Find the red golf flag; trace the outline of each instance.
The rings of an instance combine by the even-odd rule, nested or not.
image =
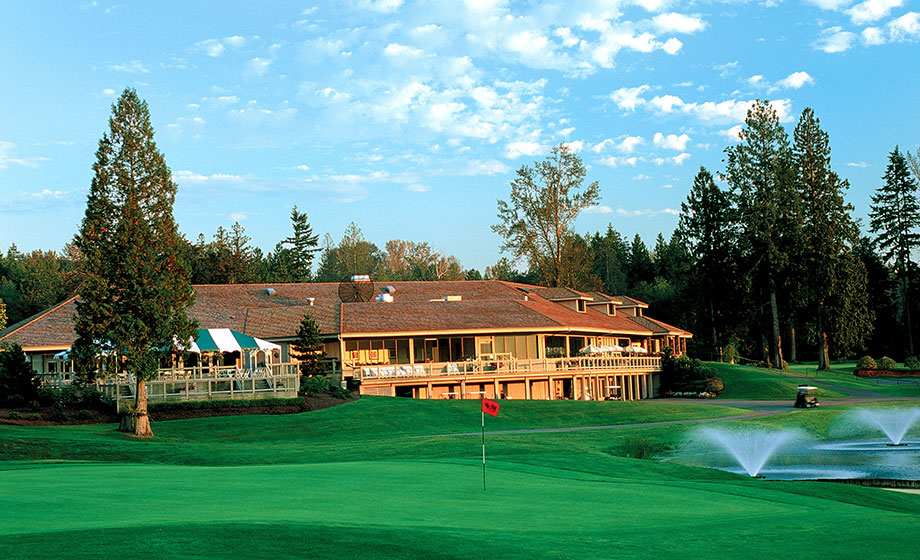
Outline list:
[[[500,403],[484,398],[482,400],[482,412],[491,416],[496,417],[499,411]]]

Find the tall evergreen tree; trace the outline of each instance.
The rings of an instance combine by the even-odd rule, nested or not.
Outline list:
[[[344,273],[341,265],[339,261],[337,248],[332,237],[327,233],[324,238],[323,243],[323,247],[318,268],[316,275],[316,280],[320,282],[331,282],[340,281],[343,277]]]
[[[698,303],[696,324],[702,327],[700,334],[707,333],[711,351],[715,352],[724,342],[727,325],[723,322],[732,293],[739,291],[737,286],[732,286],[732,279],[738,279],[737,261],[733,256],[732,246],[735,238],[732,222],[732,210],[728,194],[718,187],[709,171],[702,166],[696,175],[686,202],[682,203],[676,236],[681,240],[691,254],[695,270],[689,281],[692,288],[689,292]]]
[[[316,252],[320,250],[318,246],[318,235],[314,234],[306,213],[299,212],[296,205],[291,210],[291,219],[293,230],[292,236],[285,239],[282,244],[291,252],[287,255],[293,272],[294,282],[309,282],[311,278],[312,263]]]
[[[590,245],[594,257],[592,265],[592,273],[600,279],[605,293],[612,295],[624,294],[628,291],[627,274],[629,255],[629,247],[620,233],[613,229],[612,224],[608,224],[608,228],[603,236],[598,231],[592,236]]]
[[[627,267],[627,276],[630,289],[634,288],[642,283],[650,284],[655,279],[655,269],[647,246],[637,232],[629,248],[628,262]]]
[[[801,246],[799,273],[802,279],[797,299],[808,317],[813,317],[819,369],[830,369],[828,334],[844,350],[861,345],[871,324],[866,305],[866,272],[853,251],[859,241],[858,225],[849,217],[854,208],[844,201],[844,193],[849,184],[831,170],[829,138],[810,108],[805,108],[794,132],[793,155],[797,188],[802,201],[803,242]]]
[[[0,299],[0,331],[6,328],[7,322],[6,305],[2,299]]]
[[[789,254],[790,238],[798,219],[797,202],[792,184],[789,140],[776,112],[768,102],[759,100],[750,107],[740,134],[741,143],[726,149],[726,170],[724,176],[731,187],[736,204],[739,222],[743,227],[743,247],[746,263],[756,279],[758,292],[769,308],[768,326],[761,331],[769,349],[766,357],[768,362],[779,367],[783,366],[779,308],[777,293],[781,286]]]
[[[910,255],[912,250],[920,246],[920,202],[918,202],[918,182],[911,176],[907,161],[896,146],[890,156],[883,179],[885,183],[873,194],[870,216],[870,231],[876,235],[876,241],[885,262],[892,264],[901,286],[901,311],[906,329],[908,352],[914,356],[913,333],[911,315],[909,280],[914,267]]]
[[[122,429],[144,437],[152,436],[147,412],[146,381],[156,375],[159,357],[178,341],[190,340],[196,325],[185,313],[194,300],[188,272],[179,257],[182,243],[172,212],[177,188],[163,157],[155,145],[148,107],[132,89],[126,89],[115,104],[108,131],[100,140],[85,215],[74,243],[82,254],[82,283],[74,321],[76,336],[74,351],[84,364],[96,362],[104,349],[114,351],[127,373],[136,378],[135,407],[122,424]]]

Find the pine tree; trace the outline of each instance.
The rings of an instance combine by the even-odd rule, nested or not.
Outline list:
[[[300,362],[299,367],[301,376],[306,378],[325,374],[323,363],[326,357],[319,327],[312,315],[306,314],[298,327],[295,340],[292,345],[293,356]]]
[[[654,266],[648,248],[637,232],[629,248],[629,252],[627,270],[627,277],[630,288],[634,288],[643,283],[649,284],[653,282],[655,275]]]
[[[883,179],[886,183],[873,195],[870,216],[870,231],[876,235],[876,241],[885,262],[893,264],[895,273],[901,283],[901,312],[906,328],[909,355],[914,355],[913,337],[909,294],[910,290],[909,281],[913,268],[910,256],[911,251],[920,245],[920,234],[917,230],[920,225],[920,203],[917,198],[918,192],[918,183],[910,174],[907,161],[896,146],[890,157]]]
[[[789,248],[795,245],[795,229],[798,218],[797,203],[791,173],[791,154],[787,135],[780,123],[778,115],[768,102],[759,100],[750,107],[740,135],[741,143],[726,149],[727,161],[724,177],[731,187],[738,213],[737,218],[742,228],[742,247],[746,264],[754,275],[759,296],[758,309],[765,298],[770,311],[768,326],[761,331],[765,342],[770,332],[766,360],[777,367],[783,367],[779,309],[777,291],[782,288],[782,280],[789,277],[783,273],[789,261]]]
[[[3,299],[0,299],[0,331],[6,328],[7,324],[6,304],[4,303]]]
[[[82,284],[74,324],[76,336],[74,351],[84,364],[97,362],[104,349],[114,351],[127,373],[136,379],[135,408],[123,421],[121,429],[143,437],[152,436],[147,412],[146,381],[156,376],[159,357],[178,341],[190,340],[196,325],[186,314],[194,299],[188,271],[179,257],[183,241],[171,213],[177,189],[163,156],[155,145],[147,104],[131,89],[126,89],[113,108],[108,131],[100,141],[84,218],[74,244],[82,254]]]
[[[848,187],[847,181],[842,179],[831,169],[829,136],[822,129],[812,109],[805,108],[794,131],[793,162],[796,174],[796,186],[802,201],[803,241],[798,262],[801,281],[797,299],[805,317],[813,317],[819,369],[830,369],[828,332],[842,350],[861,346],[871,324],[866,305],[866,271],[853,252],[859,241],[858,227],[850,215],[854,208],[844,201],[844,193]]]
[[[686,202],[682,203],[676,237],[681,240],[691,254],[695,271],[688,284],[693,287],[688,291],[698,302],[697,316],[701,318],[697,322],[710,337],[712,351],[716,351],[724,341],[726,326],[723,319],[728,309],[731,296],[739,290],[739,286],[733,286],[731,279],[737,278],[737,263],[732,254],[732,245],[735,238],[732,222],[732,209],[728,194],[717,187],[709,170],[701,167],[695,178]]]
[[[282,243],[291,252],[287,254],[293,273],[293,282],[309,282],[311,278],[312,263],[316,252],[320,250],[318,246],[318,235],[314,234],[306,213],[299,212],[296,205],[292,208],[291,217],[293,235],[285,239]]]

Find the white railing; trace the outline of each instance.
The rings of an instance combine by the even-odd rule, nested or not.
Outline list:
[[[532,360],[511,359],[507,360],[479,360],[455,362],[432,362],[420,364],[362,365],[344,366],[343,371],[345,376],[352,375],[355,379],[382,380],[393,378],[416,378],[453,376],[462,377],[473,375],[546,373],[611,372],[656,372],[661,370],[661,356],[599,356],[595,357],[561,358]]]

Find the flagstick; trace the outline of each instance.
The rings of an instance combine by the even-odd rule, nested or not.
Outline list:
[[[481,410],[482,428],[482,455],[483,477],[483,487],[484,493],[486,490],[486,466],[485,451],[484,428],[484,410]]]

